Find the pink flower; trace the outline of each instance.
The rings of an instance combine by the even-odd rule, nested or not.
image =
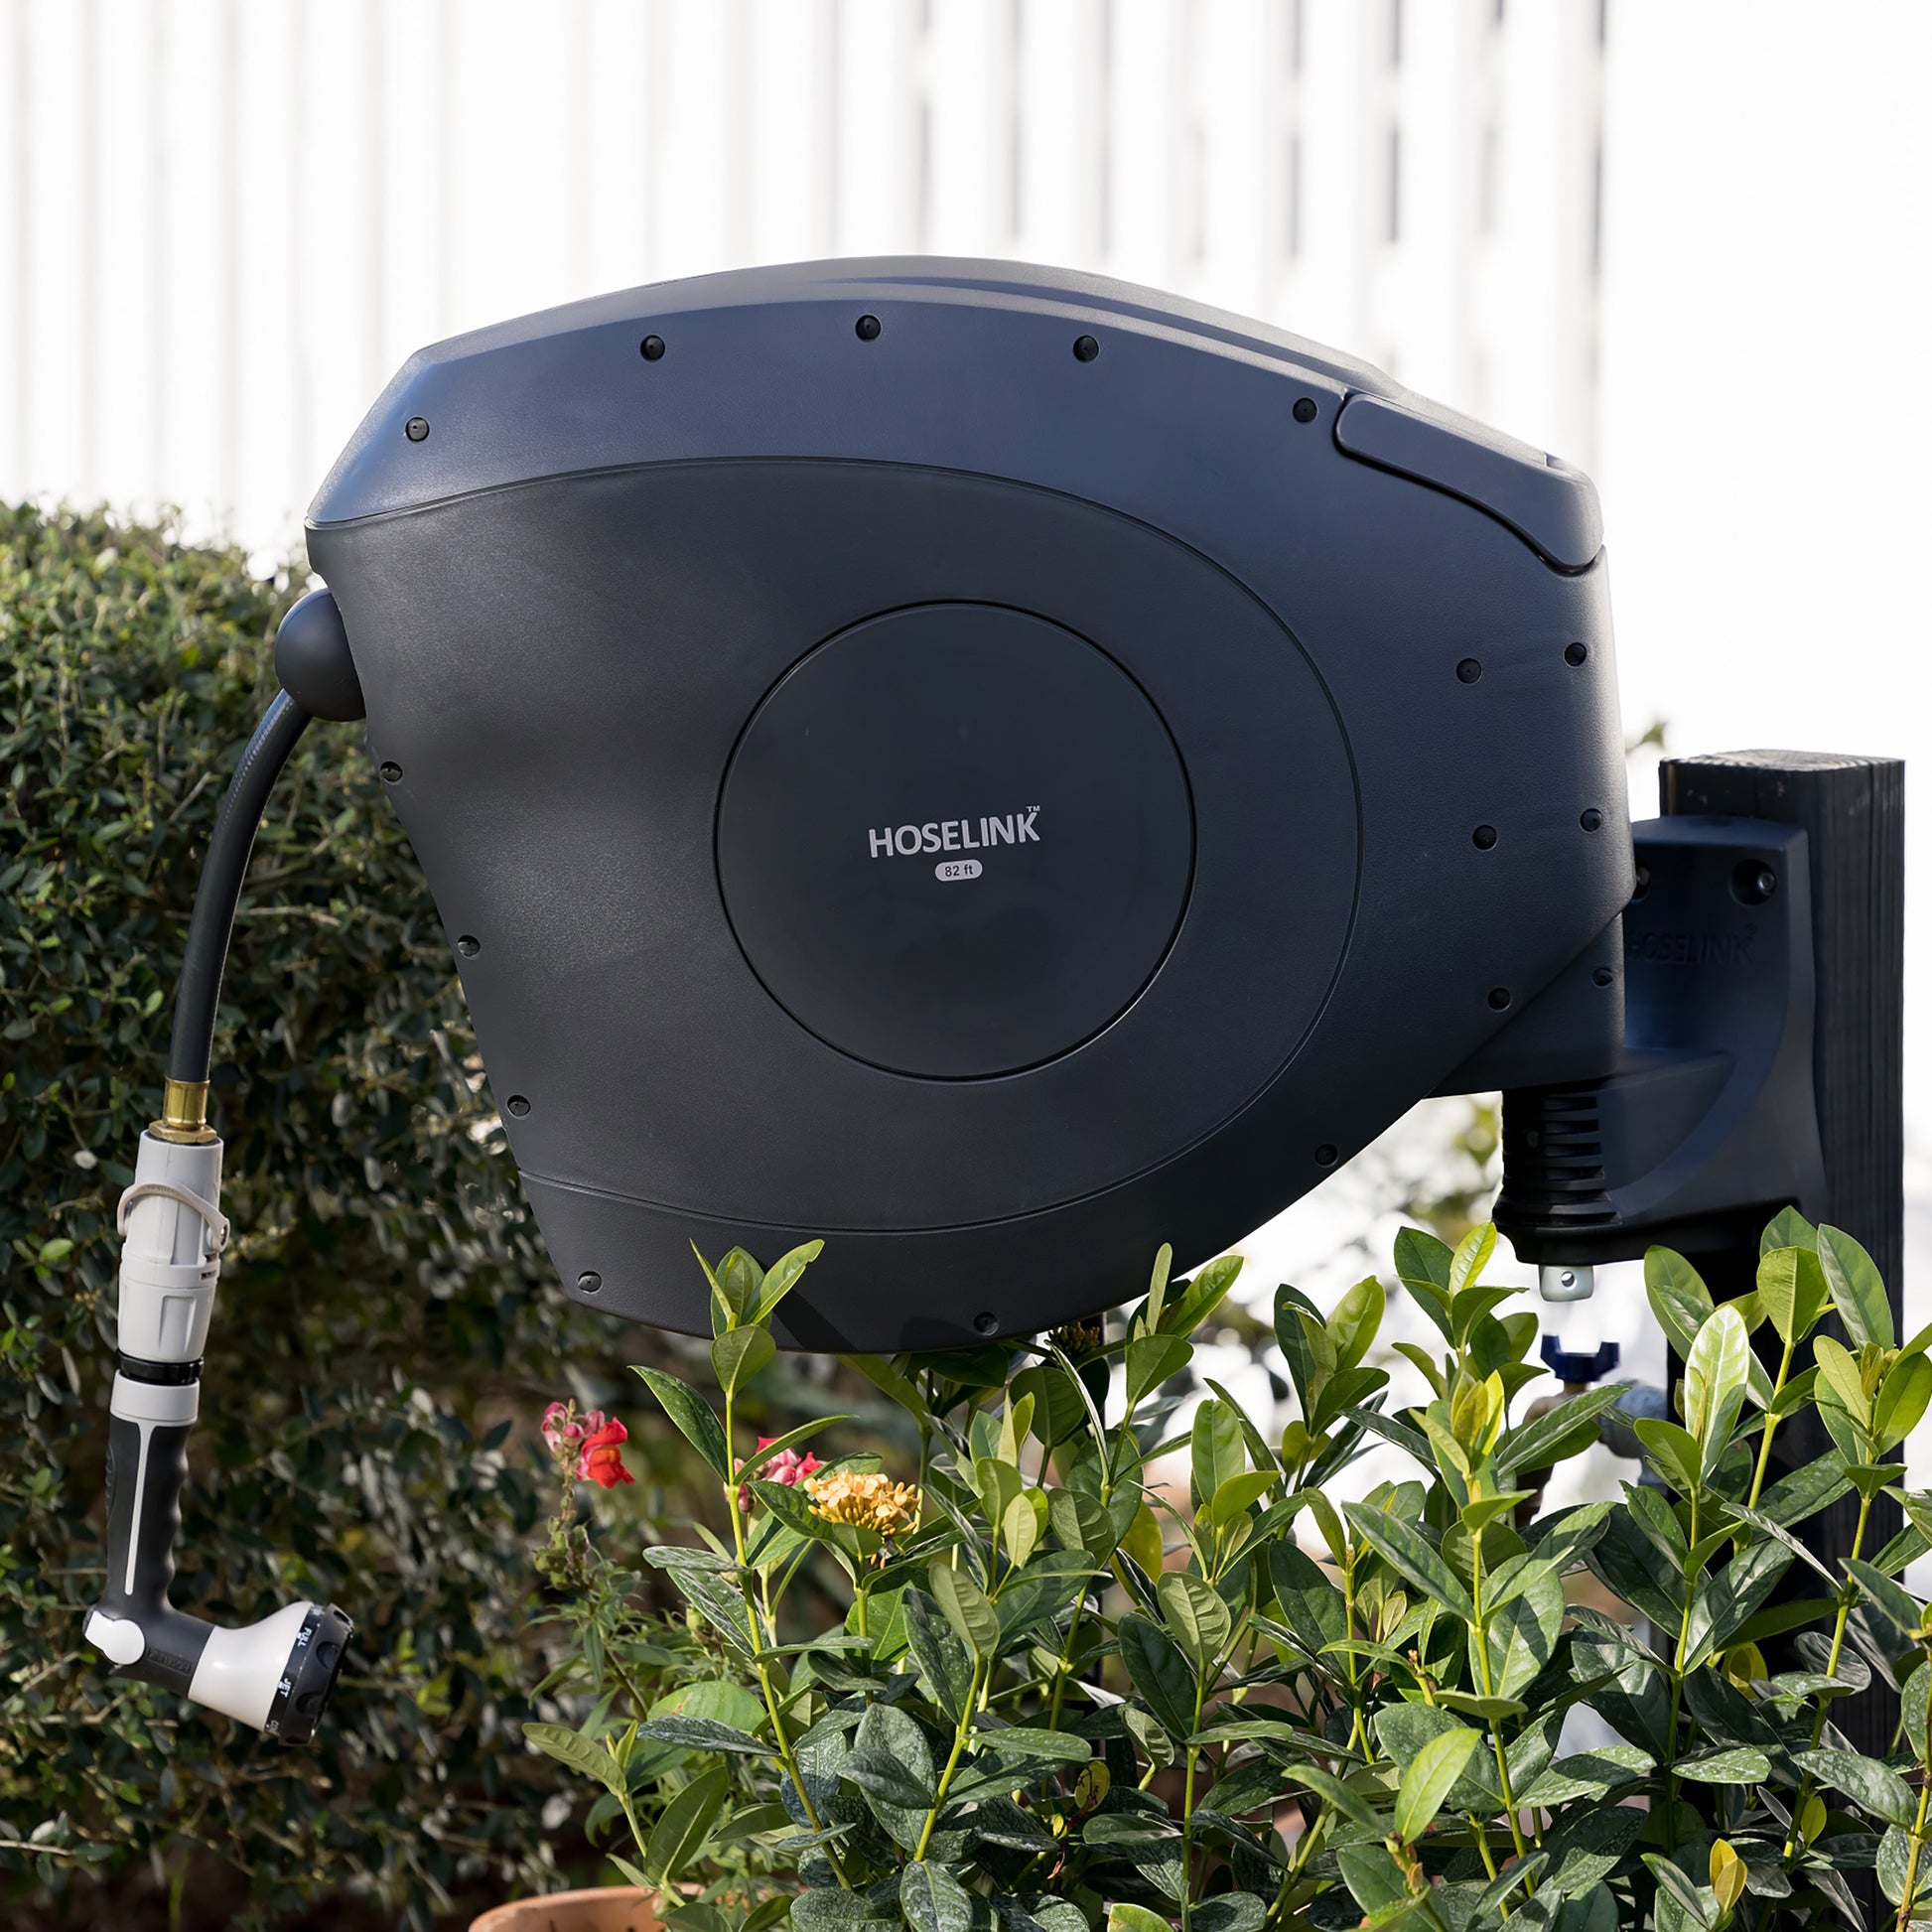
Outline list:
[[[809,1450],[801,1456],[795,1449],[785,1449],[766,1460],[759,1471],[759,1478],[794,1487],[824,1466]],[[749,1511],[753,1503],[749,1487],[740,1486],[740,1508]],[[759,1437],[756,1448],[762,1449],[775,1440]]]
[[[606,1428],[606,1419],[602,1411],[592,1411],[580,1417],[571,1403],[552,1402],[545,1410],[541,1426],[543,1440],[553,1455],[562,1455],[566,1450],[574,1453],[587,1438]]]
[[[592,1412],[598,1427],[585,1437],[577,1468],[578,1479],[592,1481],[607,1489],[621,1483],[630,1484],[634,1479],[622,1462],[621,1445],[627,1440],[627,1431],[621,1421],[605,1422],[600,1412]]]

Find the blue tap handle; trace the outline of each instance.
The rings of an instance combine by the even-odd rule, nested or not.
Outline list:
[[[1566,1352],[1556,1336],[1546,1334],[1541,1341],[1541,1355],[1544,1362],[1566,1386],[1590,1385],[1616,1369],[1620,1358],[1619,1346],[1614,1342],[1604,1342],[1590,1355]]]

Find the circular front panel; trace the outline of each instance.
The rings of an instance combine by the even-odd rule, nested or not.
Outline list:
[[[1185,776],[1169,730],[1141,688],[1104,652],[1058,623],[1000,606],[935,603],[879,616],[819,644],[768,693],[744,732],[723,785],[716,836],[720,884],[736,936],[763,985],[799,1024],[849,1056],[900,1073],[943,1079],[986,1078],[1043,1063],[1093,1037],[1133,1002],[1166,957],[1187,899],[1194,826]]]

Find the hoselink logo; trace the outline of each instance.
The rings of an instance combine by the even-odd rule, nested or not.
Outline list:
[[[936,821],[876,829],[868,831],[869,856],[874,859],[945,852],[982,850],[997,846],[1041,842],[1037,822],[1040,807],[1035,806],[1009,814],[957,820]]]

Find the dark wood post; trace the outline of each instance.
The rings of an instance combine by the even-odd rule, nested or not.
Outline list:
[[[1902,1061],[1904,766],[1903,760],[1764,750],[1666,760],[1660,770],[1662,812],[1748,817],[1802,826],[1808,833],[1816,969],[1815,1084],[1829,1199],[1826,1219],[1854,1235],[1870,1253],[1889,1289],[1895,1325],[1903,1339]],[[1837,1706],[1834,1717],[1856,1750],[1882,1757],[1896,1722],[1896,1700],[1864,1695]],[[1830,1563],[1850,1555],[1858,1498],[1848,1495],[1805,1526],[1806,1542]],[[1866,1526],[1865,1554],[1881,1548],[1903,1524],[1897,1504],[1880,1497]]]

